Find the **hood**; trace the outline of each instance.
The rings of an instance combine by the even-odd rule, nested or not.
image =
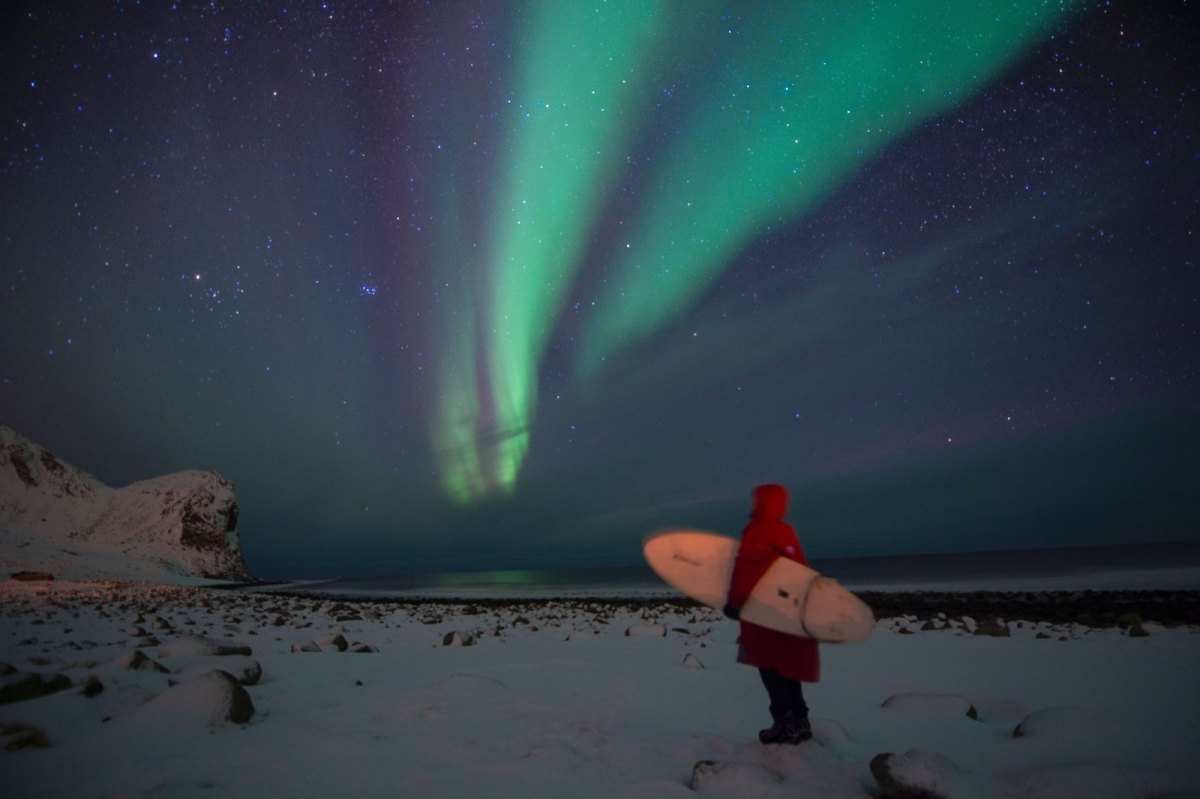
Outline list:
[[[753,491],[754,504],[752,516],[757,519],[772,519],[777,520],[782,519],[787,510],[788,500],[788,491],[784,486],[775,484],[758,485]]]

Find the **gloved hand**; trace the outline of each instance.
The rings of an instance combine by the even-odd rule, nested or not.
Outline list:
[[[723,614],[727,617],[733,620],[739,620],[740,616],[740,609],[730,604],[726,604],[723,609]]]

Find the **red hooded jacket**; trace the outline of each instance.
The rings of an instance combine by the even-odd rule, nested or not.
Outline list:
[[[751,521],[744,530],[732,574],[728,602],[738,609],[744,605],[754,587],[777,557],[786,557],[807,565],[807,561],[794,529],[782,519],[787,510],[788,492],[781,485],[761,485],[754,489],[754,507]],[[742,621],[738,661],[761,668],[772,668],[785,677],[808,682],[818,682],[820,674],[818,641],[785,634]]]

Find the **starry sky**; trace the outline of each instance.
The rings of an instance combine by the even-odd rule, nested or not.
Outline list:
[[[1200,113],[1193,49],[1200,14],[1191,2],[715,2],[119,2],[73,5],[11,2],[0,11],[3,100],[0,142],[0,421],[112,485],[198,467],[233,479],[242,511],[239,530],[249,566],[260,577],[291,577],[636,564],[645,532],[668,525],[740,530],[753,484],[780,481],[794,492],[790,519],[816,558],[1199,539]]]

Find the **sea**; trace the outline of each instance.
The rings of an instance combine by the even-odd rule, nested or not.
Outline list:
[[[976,590],[1040,591],[1061,590],[1200,590],[1200,542],[1162,543],[841,558],[812,559],[812,567],[857,591]],[[613,598],[650,598],[676,595],[647,565],[629,567],[484,571],[356,577],[291,583],[271,589],[352,597],[404,598],[521,599],[608,597]]]

